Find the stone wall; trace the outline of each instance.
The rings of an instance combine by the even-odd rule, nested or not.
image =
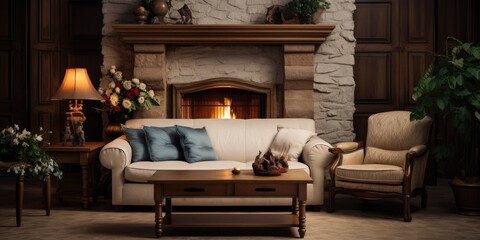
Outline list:
[[[321,15],[321,23],[328,24],[335,24],[336,28],[323,44],[316,50],[314,58],[314,116],[316,123],[316,128],[321,137],[330,142],[349,141],[353,139],[354,89],[355,85],[353,74],[355,39],[353,35],[353,13],[355,9],[354,0],[330,0],[332,7]],[[250,81],[280,84],[283,82],[283,55],[281,46],[189,46],[187,47],[169,47],[166,52],[167,72],[166,80],[167,84],[195,81],[216,77],[234,77]],[[274,4],[285,5],[289,0],[187,0],[173,2],[174,9],[179,9],[185,2],[193,12],[194,24],[263,24],[266,8]],[[134,57],[132,46],[124,44],[110,25],[120,23],[134,23],[133,11],[140,5],[140,0],[103,0],[104,24],[102,46],[104,60],[102,68],[104,73],[111,65],[115,65],[128,77],[133,77]],[[171,17],[175,17],[175,11],[172,11]],[[164,112],[164,108],[158,111]],[[102,85],[107,83],[103,80]]]

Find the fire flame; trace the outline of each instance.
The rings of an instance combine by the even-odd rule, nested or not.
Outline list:
[[[224,97],[223,115],[221,118],[224,119],[234,119],[236,118],[235,114],[231,108],[232,100],[230,98]]]

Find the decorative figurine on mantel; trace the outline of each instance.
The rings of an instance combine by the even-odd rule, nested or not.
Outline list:
[[[137,22],[137,23],[141,24],[145,24],[148,18],[149,12],[149,11],[144,8],[146,7],[141,6],[139,7],[138,7],[134,13],[135,13],[135,18]]]
[[[177,22],[177,23],[184,24],[192,24],[192,13],[188,6],[185,4],[184,3],[183,7],[178,10],[179,15],[180,13],[181,18],[181,22]]]
[[[152,0],[151,3],[151,11],[153,12],[154,16],[152,19],[152,23],[155,24],[165,24],[164,18],[172,6],[171,0]]]

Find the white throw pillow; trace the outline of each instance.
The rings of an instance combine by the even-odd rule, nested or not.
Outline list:
[[[281,155],[288,154],[288,160],[293,161],[297,161],[299,157],[302,152],[304,146],[308,141],[311,137],[317,134],[308,130],[302,129],[288,128],[278,127],[278,131],[275,137],[270,146],[271,151],[273,156],[278,157],[283,156]]]

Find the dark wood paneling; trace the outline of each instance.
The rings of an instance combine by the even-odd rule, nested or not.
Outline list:
[[[405,97],[407,104],[413,105],[415,103],[411,97],[413,92],[413,89],[416,85],[418,81],[423,75],[426,69],[430,63],[431,58],[431,54],[423,52],[409,52],[407,57],[408,67],[408,72],[407,70],[408,76],[407,89]]]
[[[369,53],[357,52],[355,55],[355,60],[356,64],[354,68],[354,75],[357,76],[356,79],[355,98],[358,103],[367,103],[371,102],[384,103],[388,103],[392,102],[390,89],[391,83],[391,72],[390,68],[391,64],[391,57],[389,53]]]
[[[27,73],[26,54],[27,54],[26,41],[26,32],[27,26],[26,22],[27,10],[27,0],[2,0],[0,3],[0,125],[0,129],[17,123],[21,127],[27,127],[28,110],[27,105],[29,95],[27,91],[27,81],[26,77]]]
[[[101,9],[101,1],[89,1],[79,0],[75,1],[71,0],[68,9],[68,27],[69,37],[68,35],[70,41],[81,40],[97,40],[101,38],[102,24],[98,24],[103,22],[103,17],[102,12],[98,10]]]
[[[364,42],[370,43],[374,42],[379,43],[386,43],[391,42],[391,25],[392,5],[389,1],[381,2],[357,1],[357,8],[354,15],[355,28],[354,33],[356,38],[359,43]]]
[[[11,61],[12,61],[10,51],[0,51],[0,79],[11,79],[11,70],[12,66]],[[0,88],[0,103],[7,103],[7,104],[11,102],[11,95],[12,97],[11,91],[13,90],[11,81],[2,81],[2,85]]]
[[[408,26],[407,34],[407,38],[410,43],[416,42],[421,43],[430,43],[431,39],[431,35],[433,30],[432,26],[433,6],[433,0],[424,0],[420,1],[416,0],[408,0],[408,10],[406,21],[408,21],[407,28]]]
[[[38,38],[39,42],[54,42],[55,38],[54,34],[56,29],[55,19],[59,14],[54,10],[58,3],[54,0],[40,0],[38,9],[39,13],[38,24],[39,24],[38,29],[38,34],[39,32]],[[37,9],[33,9],[34,12]]]
[[[0,29],[0,39],[3,40],[9,40],[11,37],[11,27],[12,23],[11,18],[12,20],[11,12],[12,14],[11,7],[11,1],[7,1],[4,0],[0,1]]]

